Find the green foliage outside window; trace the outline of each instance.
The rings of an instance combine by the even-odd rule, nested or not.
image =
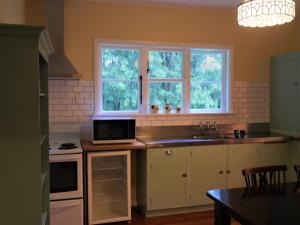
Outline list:
[[[156,51],[152,50],[150,51],[149,52],[149,71],[148,76],[151,78],[175,78],[180,79],[182,76],[182,61],[183,57],[182,52],[168,51]]]
[[[212,109],[212,110],[221,109],[222,91],[222,73],[223,69],[222,67],[223,61],[223,55],[219,53],[210,53],[210,51],[203,51],[196,49],[192,49],[191,54],[191,109],[201,109],[205,110]]]
[[[151,82],[149,85],[149,89],[150,97],[149,95],[150,100],[150,104],[157,104],[161,111],[163,111],[163,107],[166,105],[170,105],[174,108],[179,107],[177,106],[182,107],[182,99],[183,87],[182,83],[176,82]]]
[[[123,49],[112,49],[106,48],[102,50],[102,93],[103,111],[138,111],[139,100],[138,94],[139,90],[138,84],[139,70],[139,50]]]
[[[162,112],[165,105],[169,105],[174,108],[178,107],[182,107],[183,89],[183,85],[181,81],[176,81],[170,82],[170,80],[175,79],[182,79],[182,66],[183,56],[182,52],[170,51],[160,51],[151,50],[149,53],[149,69],[148,76],[151,81],[149,84],[149,103],[158,105]],[[158,82],[157,80],[155,83],[155,79],[168,79],[168,81]]]

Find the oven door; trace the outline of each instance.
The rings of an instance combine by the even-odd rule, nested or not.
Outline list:
[[[83,187],[82,170],[82,154],[68,154],[64,155],[51,155],[50,158],[50,200],[60,200],[69,199],[82,198],[83,194],[82,187]]]

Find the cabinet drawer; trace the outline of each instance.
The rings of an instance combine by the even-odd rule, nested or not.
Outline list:
[[[181,147],[177,147],[175,148],[155,148],[151,149],[151,156],[156,158],[160,158],[179,157],[185,157],[186,155],[186,148]]]

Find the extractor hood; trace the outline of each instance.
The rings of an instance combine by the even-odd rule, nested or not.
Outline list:
[[[46,14],[46,21],[49,34],[53,43],[54,49],[54,53],[50,55],[49,62],[49,79],[78,79],[80,75],[76,69],[72,64],[64,52],[64,0],[45,0]]]

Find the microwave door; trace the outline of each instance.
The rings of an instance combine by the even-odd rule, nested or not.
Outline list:
[[[135,140],[135,120],[94,120],[93,123],[93,142],[94,144],[109,143],[127,143],[134,142]]]

